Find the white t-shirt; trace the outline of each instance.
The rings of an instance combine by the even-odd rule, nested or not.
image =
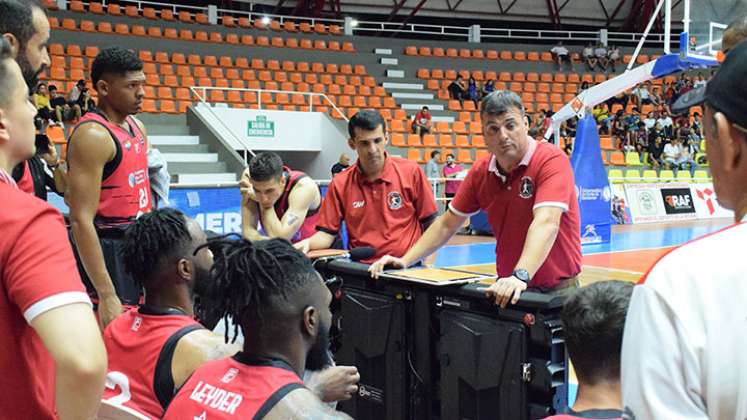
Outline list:
[[[606,57],[607,53],[607,52],[606,48],[602,47],[599,47],[595,49],[595,55],[600,58],[605,57]]]
[[[747,262],[744,251],[747,240],[747,224],[740,223],[714,234],[697,239],[670,252],[653,267],[642,284],[635,287],[626,320],[622,351],[621,372],[623,405],[638,419],[733,419],[744,420],[747,416],[747,303]]]
[[[647,118],[643,120],[645,126],[648,130],[652,129],[655,125],[656,123],[656,119],[654,118]]]
[[[644,87],[637,87],[634,91],[634,92],[638,97],[640,100],[650,99],[650,92]]]
[[[556,46],[551,49],[551,52],[559,56],[568,55],[568,49],[563,46]]]
[[[592,47],[585,47],[583,51],[583,56],[586,57],[590,57],[594,55],[594,52]]]
[[[662,127],[666,127],[674,125],[673,124],[673,122],[670,116],[665,118],[660,118],[656,121],[660,123]]]
[[[677,145],[672,144],[674,143],[668,143],[664,146],[663,153],[663,158],[666,159],[675,159],[679,156],[680,152],[680,147]]]

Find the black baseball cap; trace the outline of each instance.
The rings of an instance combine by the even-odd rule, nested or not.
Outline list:
[[[672,112],[676,114],[682,113],[691,107],[705,103],[722,113],[732,122],[743,127],[747,127],[747,83],[744,78],[747,73],[747,41],[743,41],[730,51],[714,76],[709,80],[705,86],[687,92],[680,97],[671,107]]]

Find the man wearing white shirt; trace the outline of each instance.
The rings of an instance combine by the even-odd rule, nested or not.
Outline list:
[[[663,151],[663,155],[662,157],[665,164],[671,169],[675,169],[677,165],[676,163],[678,158],[680,154],[680,147],[676,138],[665,145]]]
[[[663,128],[665,133],[667,137],[672,137],[673,133],[673,121],[669,115],[666,111],[662,111],[661,115],[657,121]]]
[[[704,89],[696,89],[683,95],[672,108],[676,112],[704,103],[704,130],[716,197],[722,207],[734,210],[734,225],[686,244],[670,252],[660,259],[635,288],[629,309],[624,332],[621,367],[623,402],[626,418],[645,419],[747,419],[747,281],[747,261],[744,257],[744,246],[747,238],[747,178],[747,85],[743,81],[747,68],[747,43],[742,42],[730,52],[717,73]]]
[[[557,42],[559,43],[550,50],[558,66],[558,71],[562,71],[562,62],[566,61],[570,63],[570,69],[573,73],[574,69],[574,65],[573,60],[569,53],[568,49],[563,45],[562,40]]]

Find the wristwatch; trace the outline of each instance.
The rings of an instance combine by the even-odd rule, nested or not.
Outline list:
[[[512,272],[512,276],[513,276],[522,281],[525,283],[529,283],[531,279],[531,278],[527,270],[523,269],[517,269]]]

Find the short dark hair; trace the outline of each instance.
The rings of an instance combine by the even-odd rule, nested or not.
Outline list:
[[[351,139],[355,139],[355,129],[357,128],[368,131],[372,131],[381,126],[385,135],[386,133],[386,122],[378,111],[371,109],[359,110],[349,121],[348,126],[348,132]]]
[[[434,158],[441,153],[441,152],[437,150],[433,150],[430,155],[432,159],[433,158]]]
[[[91,70],[91,77],[94,87],[104,74],[110,73],[111,74],[124,75],[128,72],[133,71],[139,71],[143,69],[143,63],[133,51],[119,47],[111,47],[101,50],[94,60]]]
[[[452,153],[448,153],[446,156],[446,158],[452,157],[450,158],[455,158],[455,157]]]
[[[55,91],[57,90],[57,86],[53,84],[50,84],[48,87],[48,91]]]
[[[295,304],[292,300],[299,292],[310,286],[313,281],[321,281],[310,260],[286,240],[277,238],[252,242],[242,238],[237,240],[231,239],[223,239],[219,245],[222,252],[216,254],[214,264],[211,271],[213,281],[206,287],[205,293],[200,295],[208,319],[220,319],[229,316],[234,320],[234,342],[237,335],[237,323],[243,325],[248,321],[257,322],[268,328],[272,328],[272,322],[263,322],[267,317],[271,317]],[[226,328],[226,339],[228,339],[228,328]]]
[[[420,109],[423,110],[429,110],[428,106],[424,106]]]
[[[568,298],[561,312],[567,351],[576,371],[579,380],[591,385],[601,381],[617,381],[620,377],[620,358],[624,326],[628,307],[634,286],[631,282],[615,281],[605,281],[592,284],[579,289]]]
[[[24,51],[29,40],[35,33],[36,29],[33,24],[33,11],[36,9],[41,10],[46,16],[46,12],[37,0],[0,0],[0,34],[9,33],[13,35],[18,41],[19,45],[19,53]]]
[[[178,256],[190,247],[193,239],[189,232],[187,224],[187,217],[179,210],[171,208],[162,208],[142,215],[126,229],[122,246],[122,254],[125,271],[130,274],[139,285],[145,286],[151,279],[154,274],[163,268],[163,264]]]
[[[13,61],[12,54],[12,47],[8,40],[1,36],[0,37],[0,106],[5,106],[10,99],[11,92],[16,87],[9,74],[10,70],[10,66]]]
[[[263,152],[254,156],[249,163],[249,170],[251,179],[253,180],[262,182],[281,177],[283,170],[283,162],[280,156],[273,152]]]
[[[514,92],[506,90],[495,90],[482,99],[480,108],[481,112],[481,115],[493,115],[497,116],[506,113],[510,108],[514,108],[518,110],[520,114],[524,115],[525,109],[520,97]],[[539,112],[545,112],[543,109]]]

